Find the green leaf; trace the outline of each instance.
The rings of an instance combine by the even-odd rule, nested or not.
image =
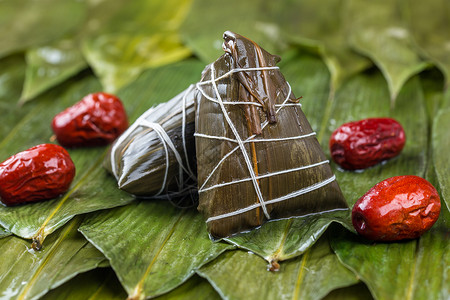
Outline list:
[[[10,132],[29,110],[31,106],[20,108],[17,106],[17,102],[20,96],[25,75],[25,61],[22,55],[14,55],[0,60],[0,110],[2,113],[2,126],[0,126],[0,141],[10,133]],[[0,161],[3,161],[3,157],[0,157]]]
[[[34,299],[46,293],[48,290],[60,285],[78,274],[95,268],[105,260],[104,256],[96,249],[91,245],[76,231],[79,224],[79,219],[71,222],[57,235],[48,239],[48,245],[45,251],[37,252],[29,248],[27,241],[21,239],[17,237],[12,236],[0,239],[0,248],[2,255],[2,264],[0,264],[0,298],[10,299],[14,298],[21,299]]]
[[[351,21],[352,29],[349,33],[349,40],[352,46],[359,52],[369,57],[380,69],[385,77],[388,84],[391,100],[393,103],[404,84],[411,76],[418,73],[428,66],[427,62],[422,61],[420,57],[415,51],[410,33],[407,28],[403,25],[400,18],[401,16],[396,6],[398,6],[398,0],[393,6],[392,1],[386,0],[368,2],[360,0],[349,0],[346,15],[352,17]]]
[[[3,57],[14,52],[22,51],[30,47],[43,45],[61,37],[65,34],[74,31],[82,22],[85,15],[85,4],[83,1],[71,0],[66,1],[50,0],[35,1],[31,0],[16,0],[12,1],[2,1],[0,12],[0,39],[2,43],[0,50],[0,57]]]
[[[2,227],[0,227],[0,239],[5,237],[11,235],[11,233]]]
[[[155,67],[181,60],[189,56],[191,52],[183,46],[177,32],[182,21],[190,6],[190,0],[168,0],[149,1],[142,0],[129,2],[129,1],[111,16],[109,20],[98,30],[98,34],[84,40],[82,50],[85,57],[101,81],[105,91],[115,93],[120,88],[136,79],[143,70],[151,67]],[[95,21],[94,17],[91,22]]]
[[[127,295],[121,286],[115,274],[111,268],[99,268],[94,270],[80,274],[73,279],[44,295],[41,299],[46,300],[55,300],[66,299],[77,300],[94,299],[117,300],[121,300],[126,299]]]
[[[423,2],[418,0],[406,0],[402,8],[410,30],[418,47],[429,59],[433,61],[444,74],[446,79],[446,86],[450,87],[450,5],[448,1],[444,0],[435,0],[427,1],[426,5],[423,5]]]
[[[48,89],[57,85],[78,72],[87,67],[87,65],[83,58],[80,50],[78,49],[76,41],[72,39],[63,39],[49,45],[31,49],[26,52],[27,66],[26,76],[20,102],[22,104],[32,99]]]
[[[251,39],[258,43],[261,47],[274,54],[280,54],[280,51],[286,48],[286,44],[280,37],[280,30],[277,25],[278,20],[273,17],[272,10],[279,6],[283,8],[289,7],[283,2],[275,2],[260,0],[248,1],[228,0],[225,5],[221,2],[213,2],[205,0],[194,0],[190,11],[180,29],[182,39],[204,63],[210,63],[223,54],[222,45],[223,40],[222,37],[224,32],[228,30],[238,33]]]
[[[349,46],[347,42],[348,31],[352,20],[343,10],[343,1],[339,0],[327,0],[318,2],[311,0],[304,1],[289,1],[285,8],[281,10],[277,13],[277,17],[284,36],[287,40],[318,52],[322,57],[328,68],[331,75],[331,84],[332,93],[342,84],[344,80],[370,66],[371,62],[366,58],[354,52]]]
[[[366,285],[362,283],[358,283],[358,284],[334,290],[327,295],[323,300],[359,300],[364,299],[368,300],[373,299],[373,298],[371,294]]]
[[[390,108],[390,98],[386,83],[379,72],[374,71],[356,76],[343,85],[336,95],[328,125],[327,132],[321,141],[321,145],[327,145],[331,132],[344,123],[372,117],[390,117],[396,119],[404,128],[407,140],[404,148],[398,157],[360,172],[343,171],[334,165],[337,179],[350,207],[368,190],[377,183],[389,177],[403,175],[413,175],[424,176],[427,163],[428,133],[429,128],[423,93],[419,79],[415,77],[408,81],[400,93],[394,107]]]
[[[193,275],[188,281],[172,291],[157,298],[159,300],[168,300],[185,299],[208,300],[218,300],[222,298],[219,295],[209,283],[208,281],[202,278],[197,275]]]
[[[273,221],[263,225],[262,227],[226,240],[231,243],[259,255],[272,264],[299,256],[309,249],[319,238],[325,231],[332,222],[337,222],[342,224],[351,230],[353,228],[351,224],[349,210],[342,210],[338,211],[322,213],[303,217],[286,220]]]
[[[215,258],[221,253],[232,246],[221,243],[213,243],[208,237],[205,222],[199,213],[193,210],[182,210],[174,207],[167,201],[140,201],[124,207],[98,214],[86,220],[79,229],[87,239],[106,255],[130,298],[139,299],[156,296],[167,292],[178,286],[192,276],[195,270]]]
[[[444,202],[450,211],[450,161],[449,163],[447,152],[450,147],[450,133],[448,129],[450,128],[450,90],[447,90],[445,95],[446,99],[445,106],[437,115],[434,121],[433,127],[432,140],[433,161],[442,197],[442,202]]]
[[[224,299],[241,299],[245,294],[245,299],[321,299],[331,291],[337,288],[355,284],[359,280],[352,273],[341,265],[329,247],[327,240],[321,239],[309,250],[300,256],[283,264],[280,272],[271,272],[267,270],[266,262],[254,254],[238,250],[226,252],[217,259],[197,271],[199,275],[207,279],[215,288]]]

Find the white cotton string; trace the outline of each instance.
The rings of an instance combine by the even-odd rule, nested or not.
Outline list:
[[[242,153],[249,172],[252,179],[253,185],[262,209],[267,219],[270,219],[270,215],[268,214],[260,188],[258,183],[249,157],[244,146],[242,139],[241,139],[237,130],[228,115],[228,113],[224,106],[214,78],[214,73],[215,71],[214,64],[211,64],[211,82],[218,99],[220,103],[219,104],[221,108],[223,114],[230,128],[235,136]]]
[[[281,197],[271,200],[265,202],[265,204],[271,204],[284,201],[301,195],[318,189],[332,182],[336,179],[334,174],[333,176],[325,180],[312,185]],[[206,222],[209,222],[221,219],[238,215],[247,212],[256,208],[260,206],[260,202],[252,205],[232,212],[212,217],[208,218]]]
[[[223,156],[221,160],[218,163],[213,169],[211,173],[208,176],[200,188],[200,189],[204,189],[205,186],[209,181],[212,176],[215,172],[228,157],[232,155],[235,151],[239,149],[239,146],[234,147],[230,152]],[[291,86],[287,83],[288,87],[288,91],[287,95],[285,99],[281,105],[276,112],[277,113],[283,108],[285,104],[289,101],[291,93]],[[262,131],[269,123],[266,120],[261,126]],[[252,135],[245,140],[247,141],[252,140],[258,135]],[[197,84],[197,89],[198,87],[198,82]]]
[[[251,105],[259,107],[263,107],[263,105],[258,102],[244,101],[223,101],[221,102],[225,105]],[[197,88],[202,94],[205,98],[215,103],[219,103],[219,101],[210,96],[206,94],[204,90],[198,84]],[[295,106],[302,107],[302,103],[287,103],[285,104],[275,104],[275,107],[288,106]]]
[[[119,175],[117,172],[117,165],[115,161],[115,156],[119,145],[122,144],[125,139],[139,126],[140,126],[140,122],[153,112],[155,108],[153,107],[149,109],[136,120],[121,136],[117,139],[112,147],[110,155],[111,165],[112,172],[116,179],[117,180],[119,179]]]
[[[166,144],[172,150],[179,165],[179,188],[180,190],[183,186],[184,182],[183,177],[183,171],[188,172],[184,166],[183,167],[183,162],[181,156],[170,138],[164,129],[161,125],[157,123],[153,123],[146,120],[143,120],[141,123],[142,126],[145,126],[153,129],[159,134],[164,145],[166,148]],[[167,156],[166,157],[167,161],[166,162],[167,166],[169,163]],[[167,176],[168,174],[164,175]]]
[[[154,196],[158,196],[159,195],[163,192],[167,181],[169,165],[169,154],[166,143],[164,142],[164,138],[161,134],[161,132],[157,129],[153,128],[163,143],[162,142],[165,152],[166,164],[165,173],[162,185],[160,189]],[[151,123],[147,124],[150,125],[149,127],[153,124],[157,124],[155,123]]]
[[[311,132],[311,133],[303,135],[282,138],[266,139],[262,139],[244,140],[243,143],[266,142],[275,142],[292,140],[301,139],[312,136],[315,136],[316,134],[315,132]],[[199,133],[195,133],[194,136],[203,138],[212,139],[223,140],[235,143],[237,143],[237,140],[226,137],[220,136],[213,136]]]
[[[254,71],[273,70],[277,70],[280,68],[276,66],[273,67],[263,67],[243,68],[239,68],[233,69],[222,75],[214,79],[216,80],[212,81],[214,80],[204,81],[198,82],[197,85],[201,85],[212,84],[225,78],[233,74],[233,73],[250,71]],[[212,63],[211,66],[213,65]]]
[[[255,178],[260,179],[261,179],[269,177],[274,177],[278,175],[281,175],[306,169],[316,167],[325,164],[329,163],[328,159],[320,162],[295,168],[269,173],[262,175],[260,175]],[[245,178],[239,180],[217,184],[213,186],[211,186],[202,190],[198,190],[199,193],[206,192],[206,191],[226,186],[239,183],[246,182],[251,180],[251,178]],[[267,200],[265,203],[269,203]]]

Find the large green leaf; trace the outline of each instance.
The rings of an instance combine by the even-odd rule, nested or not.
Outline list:
[[[273,10],[289,7],[286,2],[276,2],[260,0],[247,1],[233,0],[229,0],[225,3],[217,1],[199,0],[194,0],[190,12],[186,18],[180,29],[181,35],[183,40],[192,50],[198,57],[206,63],[210,63],[223,54],[222,45],[222,36],[225,31],[229,30],[238,33],[258,42],[263,48],[270,52],[279,54],[287,45],[280,36],[280,31],[277,25],[277,21],[274,17]]]
[[[64,39],[55,42],[49,45],[31,49],[26,52],[27,66],[26,77],[22,93],[20,102],[23,103],[30,100],[50,88],[58,84],[87,67],[87,64],[83,58],[81,52],[78,48],[77,42],[73,39]]]
[[[394,102],[404,83],[413,75],[424,69],[428,64],[420,59],[420,57],[415,51],[410,33],[401,21],[398,1],[382,0],[377,1],[349,0],[346,10],[346,15],[351,17],[351,29],[349,33],[349,39],[352,46],[358,51],[372,59],[382,72],[388,83],[391,101]]]
[[[274,268],[277,268],[277,262],[286,260],[301,255],[313,245],[325,231],[332,222],[338,222],[352,230],[352,227],[349,216],[349,210],[337,210],[339,211],[329,212],[298,218],[269,222],[260,228],[226,240],[240,247],[251,251],[259,255],[272,264]]]
[[[20,55],[14,55],[0,60],[0,110],[2,113],[2,126],[0,126],[0,143],[10,132],[31,108],[31,106],[20,108],[16,105],[19,98],[25,75],[25,59]],[[3,161],[3,157],[0,157],[0,161]]]
[[[232,246],[222,243],[213,243],[208,236],[205,222],[199,213],[191,209],[177,209],[167,201],[142,201],[120,208],[98,214],[86,220],[79,229],[87,239],[106,255],[123,286],[132,299],[143,299],[147,297],[153,297],[170,291],[191,277],[197,268],[214,259],[221,253]]]
[[[405,0],[402,10],[409,27],[418,47],[434,62],[445,75],[446,79],[446,86],[450,87],[450,3],[445,0],[433,0],[427,1],[426,6],[421,0]]]
[[[98,31],[98,33],[84,40],[82,50],[87,60],[100,79],[105,90],[109,92],[117,92],[119,88],[136,79],[141,72],[150,67],[154,67],[180,60],[189,56],[190,52],[180,41],[177,31],[190,6],[190,0],[164,0],[150,1],[140,0],[138,1],[123,1],[124,5],[112,15]],[[92,18],[91,22],[96,21]]]
[[[8,207],[0,206],[0,224],[13,233],[25,238],[33,238],[38,246],[42,243],[46,236],[63,225],[75,215],[113,207],[123,205],[132,201],[133,197],[117,189],[117,185],[113,177],[109,175],[100,167],[106,150],[103,146],[98,148],[73,149],[69,151],[78,171],[70,190],[60,198],[38,203],[14,207]],[[89,76],[78,81],[73,80],[42,96],[30,104],[37,106],[20,120],[7,136],[0,143],[0,159],[4,159],[17,152],[37,144],[47,142],[51,137],[50,123],[53,117],[57,112],[81,99],[84,95],[98,90],[99,86],[96,80]],[[130,120],[134,120],[151,106],[169,99],[187,87],[201,72],[202,64],[195,61],[187,61],[180,64],[147,71],[141,78],[118,94],[123,101],[130,116]]]
[[[11,233],[2,227],[0,227],[0,239],[7,236],[11,235]]]
[[[289,41],[303,45],[305,47],[315,49],[322,57],[328,68],[331,75],[331,88],[332,92],[341,85],[344,80],[354,74],[355,74],[368,67],[371,63],[368,59],[354,52],[349,46],[347,42],[348,31],[353,19],[344,13],[342,0],[327,0],[318,2],[313,0],[299,1],[287,1],[286,8],[279,9],[276,14],[284,36]]]
[[[57,300],[64,299],[79,300],[94,299],[117,300],[121,300],[126,299],[127,295],[124,290],[123,290],[112,269],[108,268],[100,268],[80,274],[73,279],[44,295],[41,299],[46,300]]]
[[[197,271],[199,275],[208,279],[223,298],[228,299],[266,299],[321,299],[334,289],[355,284],[359,280],[348,270],[340,265],[325,239],[321,239],[310,249],[301,256],[282,264],[282,269],[278,272],[269,272],[265,262],[257,256],[251,253],[238,250],[227,252],[211,263]]]
[[[30,47],[43,45],[61,37],[65,34],[75,30],[77,26],[81,25],[85,16],[85,5],[84,1],[70,0],[65,1],[51,0],[43,0],[39,1],[27,0],[16,0],[12,1],[2,1],[0,12],[0,39],[2,46],[0,49],[0,57],[3,57],[11,53],[24,50]]]
[[[433,160],[442,197],[442,202],[446,203],[447,209],[450,209],[450,161],[449,163],[447,152],[450,147],[450,133],[448,129],[450,128],[450,89],[446,93],[446,98],[445,106],[437,115],[434,121],[433,128],[432,142],[433,152]]]
[[[35,299],[44,294],[49,290],[64,283],[78,274],[95,268],[105,260],[104,256],[94,247],[85,240],[77,231],[80,220],[78,219],[71,222],[56,235],[49,238],[47,247],[45,251],[37,252],[30,248],[28,242],[17,237],[12,236],[0,239],[0,248],[2,255],[2,262],[0,265],[0,298],[5,299]]]

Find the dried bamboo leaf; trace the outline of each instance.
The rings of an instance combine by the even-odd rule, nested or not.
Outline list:
[[[279,61],[279,57],[271,55],[251,41],[237,34],[226,32],[224,36],[224,49],[226,54],[205,68],[201,82],[197,84],[198,94],[196,101],[196,147],[198,155],[198,176],[200,201],[198,209],[205,215],[210,233],[215,237],[223,237],[259,226],[266,220],[303,215],[347,207],[333,174],[310,126],[288,84],[275,65]],[[258,69],[245,72],[246,68]]]

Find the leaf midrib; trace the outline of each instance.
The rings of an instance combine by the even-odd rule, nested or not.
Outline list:
[[[187,209],[183,209],[180,213],[177,219],[173,224],[171,229],[170,230],[167,234],[164,240],[160,245],[158,250],[144,273],[144,274],[134,289],[133,295],[129,295],[129,299],[141,299],[142,295],[142,291],[145,280],[150,272],[157,259],[163,250],[165,246],[175,231],[175,229],[181,220],[184,215]]]

